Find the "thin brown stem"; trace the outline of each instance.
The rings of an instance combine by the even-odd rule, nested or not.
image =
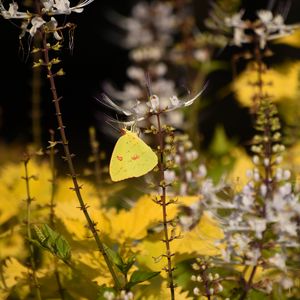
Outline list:
[[[41,85],[41,73],[39,68],[33,68],[32,93],[32,111],[31,115],[32,119],[32,127],[33,141],[34,145],[38,148],[40,148],[42,144],[41,137],[42,133],[41,126],[41,111],[40,107]],[[39,39],[35,39],[35,47],[39,49],[40,43]],[[34,55],[34,60],[37,62],[40,54],[38,52],[32,55]]]
[[[265,71],[266,67],[263,61],[263,58],[258,41],[254,50],[254,58],[257,65],[257,80],[258,92],[255,98],[259,101],[257,104],[263,108],[263,113],[265,120],[263,131],[263,181],[266,187],[266,191],[265,200],[262,206],[262,217],[265,218],[266,214],[266,201],[271,198],[273,191],[273,185],[272,178],[273,174],[272,163],[272,137],[271,122],[270,107],[265,105],[264,101],[268,101],[267,96],[263,91],[265,84],[263,80],[263,74]],[[258,263],[253,266],[250,276],[248,280],[245,284],[244,290],[242,294],[239,299],[242,300],[246,299],[249,291],[252,287],[252,283],[258,267]],[[259,242],[258,246],[261,250],[263,247],[263,243],[266,230],[262,233],[263,237]]]
[[[58,288],[58,292],[60,296],[60,299],[65,300],[65,290],[61,282],[60,273],[59,275],[58,266],[58,261],[56,257],[54,257],[55,270],[54,272],[55,278]]]
[[[267,188],[266,199],[270,198],[272,195],[273,186],[272,179],[273,173],[271,161],[272,161],[272,143],[271,120],[270,111],[269,107],[265,107],[264,112],[265,118],[267,121],[265,125],[263,134],[264,134],[263,148],[264,150],[264,157],[269,163],[264,165],[264,182]],[[254,56],[257,66],[257,79],[258,93],[257,97],[259,101],[258,105],[263,105],[262,101],[268,101],[267,96],[263,91],[264,86],[263,75],[265,71],[266,67],[263,61],[263,57],[258,43],[257,42],[254,51]],[[265,206],[264,208],[264,215],[265,213]]]
[[[257,265],[255,266],[254,266],[252,270],[249,278],[246,284],[243,292],[239,299],[239,300],[243,300],[246,299],[247,296],[249,291],[252,287],[252,285],[253,279],[256,273],[257,269]]]
[[[50,147],[49,156],[50,160],[51,180],[50,178],[51,186],[50,206],[49,224],[54,230],[55,226],[55,201],[54,203],[56,188],[56,177],[55,158],[55,147],[53,146],[54,147]],[[50,139],[53,144],[54,144],[55,140],[55,134],[53,130],[50,130]]]
[[[26,195],[27,199],[26,200],[27,206],[26,223],[27,237],[29,245],[29,259],[31,274],[33,281],[35,289],[36,299],[40,300],[42,299],[41,295],[40,286],[38,282],[38,280],[36,272],[36,266],[34,256],[34,248],[32,243],[31,224],[31,204],[33,200],[31,196],[30,187],[30,183],[29,183],[31,178],[29,175],[28,169],[28,165],[30,158],[27,154],[24,160],[25,176],[22,178],[25,180],[26,186]]]
[[[67,163],[70,175],[72,179],[73,185],[73,189],[76,195],[80,205],[80,209],[81,209],[86,219],[89,228],[94,238],[97,245],[98,249],[102,254],[109,270],[115,283],[115,287],[120,291],[121,285],[110,260],[106,252],[103,244],[99,236],[98,232],[96,228],[96,224],[91,218],[87,210],[87,206],[84,202],[83,198],[81,194],[81,187],[78,182],[77,178],[77,174],[73,162],[73,155],[70,150],[68,141],[65,130],[59,101],[62,99],[58,96],[56,86],[54,75],[52,72],[50,65],[49,49],[47,44],[46,33],[43,33],[43,50],[45,63],[47,67],[47,78],[49,79],[50,87],[52,95],[52,101],[54,105],[58,127],[61,139],[61,143],[63,147],[65,156],[63,157]]]
[[[52,228],[55,229],[55,201],[54,203],[57,183],[56,182],[56,177],[55,156],[55,147],[53,146],[54,147],[50,147],[49,155],[50,159],[51,179],[50,178],[51,185],[51,189],[50,206],[49,223]],[[54,274],[56,282],[58,288],[58,292],[60,296],[60,299],[64,300],[65,298],[65,291],[62,285],[60,275],[58,269],[58,259],[55,257],[53,257],[54,267]],[[52,130],[50,130],[50,140],[54,145],[55,139],[55,132]]]
[[[161,191],[160,200],[161,205],[162,209],[163,221],[164,241],[166,248],[166,253],[165,255],[167,259],[167,264],[166,271],[168,274],[168,280],[171,296],[171,300],[175,300],[175,288],[173,274],[172,259],[171,259],[173,255],[171,251],[170,242],[171,240],[169,236],[168,226],[169,222],[167,218],[167,192],[165,184],[165,180],[164,171],[165,167],[164,156],[164,134],[162,128],[159,114],[157,114],[158,133],[159,145],[159,153],[160,157],[158,165],[159,170],[160,184]]]

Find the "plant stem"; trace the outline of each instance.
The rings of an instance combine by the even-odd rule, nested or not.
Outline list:
[[[57,184],[56,183],[56,178],[55,157],[55,147],[53,146],[54,147],[50,147],[50,151],[49,155],[50,157],[50,161],[51,177],[50,181],[52,185],[51,188],[50,208],[49,223],[52,228],[55,229],[55,212],[54,207],[55,209],[55,204],[54,200],[56,189]],[[61,281],[60,275],[58,269],[58,261],[57,257],[53,257],[54,267],[54,274],[58,289],[58,292],[60,296],[60,299],[64,300],[65,298],[65,292],[63,287]],[[50,130],[50,139],[53,144],[55,141],[55,132],[52,130]]]
[[[49,49],[47,43],[46,34],[47,33],[43,32],[43,50],[45,63],[47,67],[47,77],[49,80],[51,92],[57,120],[59,133],[61,138],[61,142],[63,146],[65,156],[64,158],[67,163],[70,174],[73,184],[73,190],[74,190],[80,205],[80,208],[83,212],[89,227],[90,231],[91,231],[97,245],[98,249],[102,254],[109,270],[115,283],[115,287],[120,291],[121,285],[110,260],[104,248],[104,246],[99,236],[96,228],[96,224],[91,218],[87,210],[87,206],[84,202],[83,198],[81,194],[81,187],[78,182],[77,176],[73,162],[73,155],[69,148],[69,143],[66,134],[59,102],[62,98],[58,96],[54,77],[55,75],[51,72],[49,53]]]
[[[41,93],[41,72],[39,68],[33,68],[32,93],[32,110],[31,114],[32,120],[32,126],[33,142],[36,148],[40,148],[42,144],[41,137],[41,123],[40,125],[41,119],[40,99]],[[40,44],[40,40],[36,38],[34,42],[36,48],[39,48]],[[34,61],[38,61],[39,57],[40,54],[38,52],[33,54],[34,56]]]
[[[257,267],[257,265],[255,265],[252,270],[248,281],[245,286],[245,288],[242,294],[239,299],[239,300],[243,300],[246,299],[247,296],[249,291],[252,287],[252,282],[254,277],[256,273]]]
[[[265,196],[265,200],[269,200],[272,196],[273,190],[273,185],[272,178],[273,174],[272,163],[272,142],[271,121],[270,110],[269,106],[265,106],[264,101],[267,101],[267,95],[265,95],[263,91],[264,85],[263,78],[263,74],[265,70],[265,65],[262,59],[262,54],[258,43],[257,41],[254,51],[254,55],[255,61],[257,65],[257,79],[258,93],[255,98],[259,100],[258,106],[263,107],[263,112],[265,120],[263,132],[263,158],[269,162],[267,163],[263,162],[263,169],[264,174],[263,181],[266,186],[267,191]],[[246,283],[244,291],[239,299],[242,300],[246,298],[250,289],[252,288],[252,282],[255,275],[258,267],[258,262],[252,269],[249,279]],[[262,217],[265,218],[266,216],[266,202],[264,200],[262,210]],[[263,238],[259,242],[259,248],[263,248]],[[266,230],[262,233],[263,237],[264,237]]]
[[[169,236],[168,228],[167,211],[167,203],[166,199],[167,193],[165,182],[164,171],[165,167],[164,156],[164,140],[163,136],[164,136],[161,124],[160,117],[159,113],[156,114],[157,118],[158,129],[159,147],[159,151],[160,157],[158,165],[160,177],[160,189],[161,187],[160,203],[162,208],[163,220],[164,241],[166,248],[166,252],[165,256],[167,259],[167,266],[165,269],[168,275],[168,280],[171,296],[171,300],[175,300],[175,288],[173,274],[172,260],[171,259],[174,254],[171,253],[170,241],[172,240]]]
[[[49,152],[50,161],[51,179],[50,178],[51,186],[51,191],[50,204],[50,208],[49,223],[50,225],[54,230],[55,226],[55,209],[54,211],[55,205],[54,200],[56,189],[56,177],[55,158],[55,147],[53,146],[54,147],[50,147],[50,154]],[[53,130],[50,130],[50,139],[53,144],[55,141],[55,134]]]
[[[31,201],[32,203],[33,199],[31,196],[30,190],[30,186],[29,182],[32,177],[29,177],[28,170],[28,165],[30,158],[27,154],[24,159],[25,177],[22,178],[24,179],[26,184],[26,192],[27,200],[26,198],[27,208],[26,223],[27,233],[27,237],[29,245],[30,263],[30,267],[32,272],[32,276],[35,288],[36,299],[41,300],[41,294],[37,276],[36,273],[36,267],[34,257],[34,248],[31,241],[32,240],[31,229]]]

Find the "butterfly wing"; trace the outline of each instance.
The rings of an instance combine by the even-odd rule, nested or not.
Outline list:
[[[157,165],[158,161],[157,155],[153,151],[150,147],[139,138],[136,133],[130,131],[126,131],[124,135],[119,138],[117,142],[113,151],[110,163],[109,170],[112,181],[120,181],[129,178],[135,177],[139,177],[147,173],[153,169]]]

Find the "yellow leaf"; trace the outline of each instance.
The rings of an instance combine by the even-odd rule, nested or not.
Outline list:
[[[203,255],[214,256],[220,254],[220,247],[215,246],[215,242],[223,237],[223,233],[218,224],[218,223],[205,213],[204,213],[199,222],[190,232],[182,232],[182,238],[173,240],[171,243],[171,251],[177,254],[182,255],[180,254]],[[158,240],[153,241],[151,240],[144,240],[137,247],[139,252],[138,259],[139,262],[154,271],[159,271],[166,266],[166,259],[162,255],[166,251],[164,243]],[[167,275],[163,273],[160,275],[164,276]],[[177,258],[175,255],[175,261]]]
[[[12,231],[8,231],[3,234],[1,234],[0,239],[0,259],[3,259],[9,256],[15,256],[13,257],[23,258],[27,254],[24,250],[25,248],[23,236],[20,234],[19,230],[16,230],[16,228]]]
[[[15,258],[10,258],[6,260],[5,259],[4,268],[3,266],[4,271],[3,273],[5,282],[8,288],[9,287],[10,288],[17,284],[19,280],[28,278],[28,269],[24,266]]]
[[[236,160],[232,170],[229,172],[228,177],[228,181],[233,184],[234,187],[237,192],[241,191],[244,185],[246,185],[249,179],[247,178],[246,174],[247,170],[252,170],[253,168],[253,164],[251,159],[244,150],[240,148],[233,149],[232,156],[237,158],[236,159]]]
[[[113,210],[110,210],[106,215],[111,224],[111,227],[105,227],[110,230],[107,232],[112,240],[117,240],[121,244],[128,240],[139,240],[143,238],[147,235],[147,230],[152,226],[158,225],[158,224],[162,219],[162,208],[153,202],[153,199],[158,195],[144,195],[138,199],[134,206],[129,211],[123,210],[117,213]],[[187,205],[199,200],[198,196],[177,196],[172,198],[179,204],[185,204]],[[178,212],[178,205],[168,205],[168,218],[171,219],[175,217]],[[167,197],[167,201],[171,201],[172,197]]]
[[[266,93],[272,97],[272,101],[275,102],[288,99],[293,99],[297,97],[298,89],[299,85],[299,81],[300,61],[295,63],[286,65],[282,68],[272,69],[263,74],[263,80],[267,85],[263,87],[264,94]],[[255,93],[258,93],[259,89],[258,85],[254,86],[248,83],[253,83],[257,82],[258,78],[257,72],[250,67],[241,74],[233,83],[233,89],[237,96],[237,98],[242,105],[249,107],[253,106],[253,102],[252,98]]]
[[[0,190],[2,198],[0,210],[0,224],[1,224],[7,221],[12,217],[18,215],[21,210],[25,209],[26,205],[23,200],[27,198],[25,180],[21,178],[25,174],[24,163],[15,164],[11,163],[3,166],[0,175],[0,182],[1,180]],[[31,205],[37,205],[35,204],[43,205],[50,202],[51,189],[51,185],[49,181],[51,177],[49,167],[47,163],[42,163],[38,164],[33,158],[28,165],[29,176],[36,176],[38,180],[30,179],[30,188],[31,196],[36,200]]]
[[[171,289],[167,288],[167,284],[166,281],[164,281],[161,286],[159,290],[152,291],[153,294],[150,296],[143,296],[142,295],[141,300],[155,300],[170,299],[170,290]],[[183,292],[181,288],[182,287],[176,287],[175,290],[175,299],[178,300],[192,300],[193,298],[188,296],[188,291]],[[149,289],[151,288],[151,284],[148,288]]]
[[[93,251],[85,249],[74,251],[72,253],[72,259],[78,266],[78,267],[90,280],[95,282],[99,285],[105,284],[109,286],[113,285],[112,277],[108,270],[104,260],[103,255],[98,252],[100,251]]]
[[[293,34],[290,35],[286,35],[285,37],[280,38],[276,40],[275,39],[275,43],[286,44],[291,46],[294,47],[300,48],[300,29],[296,30],[295,30]]]
[[[73,185],[71,180],[60,180],[58,183],[58,187],[57,192],[55,197],[56,203],[55,214],[64,224],[69,233],[72,234],[75,239],[80,240],[85,239],[89,236],[91,236],[91,232],[86,225],[88,224],[82,211],[79,207],[79,203],[75,193],[72,189],[70,189]],[[100,231],[109,232],[111,228],[104,211],[101,208],[101,204],[99,199],[95,190],[89,183],[85,182],[81,182],[82,186],[81,193],[85,203],[88,207],[88,211],[93,221],[93,222],[97,223],[97,227]]]
[[[190,253],[188,254],[196,253],[197,255],[201,255],[214,256],[220,254],[220,248],[215,245],[216,241],[223,238],[223,233],[219,226],[217,222],[211,218],[207,213],[203,213],[199,223],[190,231],[182,233],[183,238],[174,240],[171,245],[172,249],[175,253],[179,254]]]

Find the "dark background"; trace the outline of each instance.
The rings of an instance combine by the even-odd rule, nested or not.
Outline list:
[[[87,132],[90,125],[101,128],[101,121],[95,119],[95,111],[102,108],[94,102],[93,96],[101,91],[101,82],[108,79],[120,86],[126,81],[125,71],[129,63],[126,50],[120,48],[109,41],[110,34],[114,32],[114,26],[108,22],[104,13],[109,9],[115,10],[121,14],[128,15],[132,6],[136,1],[96,0],[85,8],[83,13],[70,15],[68,20],[76,23],[74,50],[72,54],[65,48],[62,54],[63,65],[66,75],[59,82],[59,94],[63,95],[62,108],[68,135],[72,143],[72,149],[76,152],[81,152],[80,156],[86,157],[88,149],[88,141]],[[18,37],[19,29],[13,23],[0,18],[0,28],[1,44],[0,48],[1,60],[0,85],[0,106],[1,110],[0,139],[6,143],[26,143],[32,141],[31,132],[30,107],[32,63],[26,56],[27,46],[27,41],[22,41],[25,51],[21,51]],[[208,120],[200,121],[199,127],[203,132],[204,138],[208,140],[212,134],[214,126],[217,122],[223,123],[228,134],[234,136],[239,135],[241,141],[249,139],[249,119],[246,111],[241,109],[235,102],[231,96],[218,106],[213,103],[207,109]],[[42,118],[43,136],[44,145],[49,140],[48,129],[56,127],[51,100],[49,97],[48,82],[43,82],[42,107],[43,114]],[[194,6],[199,28],[204,30],[203,21],[208,14],[208,10],[212,1],[196,0]],[[223,72],[211,74],[210,87],[206,93],[211,93],[228,82],[230,76]],[[251,18],[256,9],[266,8],[270,1],[257,0],[243,1],[243,6],[246,10],[246,16]],[[300,22],[300,0],[293,0],[291,4],[291,8],[286,23]],[[279,61],[288,56],[293,57],[299,57],[298,52],[288,47],[277,46],[279,51],[272,59]],[[232,50],[225,49],[218,59],[228,60]],[[110,148],[113,141],[103,140],[102,144]],[[277,1],[275,6],[283,4],[288,1]],[[226,108],[227,113],[223,114]]]

